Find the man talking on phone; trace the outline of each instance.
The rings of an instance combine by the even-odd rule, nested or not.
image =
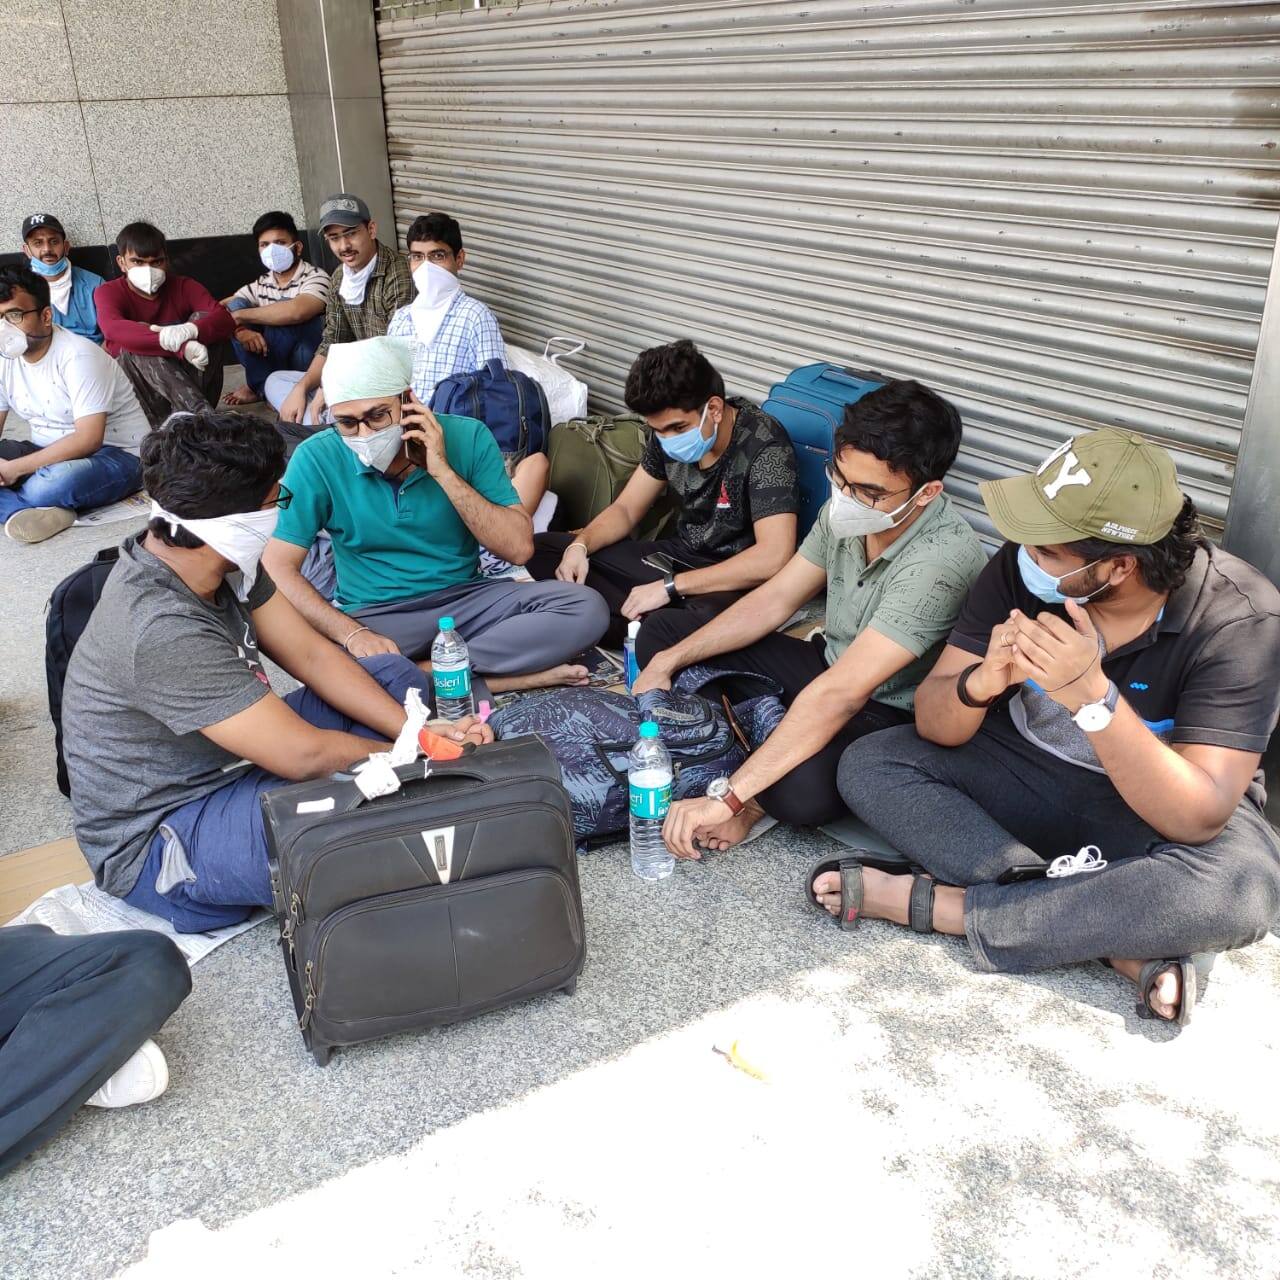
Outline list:
[[[782,426],[758,406],[741,397],[727,396],[723,377],[689,339],[641,352],[628,374],[623,397],[630,410],[643,416],[652,430],[646,453],[617,498],[579,532],[539,534],[529,570],[535,578],[587,584],[604,596],[612,615],[605,643],[621,645],[628,623],[680,605],[705,620],[782,570],[796,548],[798,485],[794,450]],[[675,536],[657,541],[636,540],[631,534],[666,490],[673,495],[677,512]]]
[[[609,619],[605,602],[590,587],[560,582],[533,583],[479,577],[478,556],[481,547],[515,564],[527,561],[533,549],[532,523],[506,473],[497,443],[486,425],[473,418],[432,413],[409,390],[414,365],[411,345],[399,338],[379,337],[330,347],[323,371],[323,388],[334,426],[304,441],[292,455],[284,481],[292,496],[263,558],[283,593],[314,627],[357,659],[397,651],[426,668],[441,616],[450,615],[470,650],[472,665],[493,691],[589,682],[586,667],[568,661],[598,641]],[[332,605],[302,575],[303,560],[322,529],[332,540],[337,589]]]

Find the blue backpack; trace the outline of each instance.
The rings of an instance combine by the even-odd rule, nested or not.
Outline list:
[[[530,454],[545,452],[551,421],[547,399],[540,384],[525,374],[505,367],[501,359],[493,358],[480,370],[451,376],[438,384],[428,405],[434,412],[475,417],[489,427],[505,457],[518,461]]]
[[[578,849],[614,839],[628,827],[628,757],[644,719],[654,719],[661,727],[661,738],[673,758],[673,799],[703,795],[711,780],[733,773],[779,724],[785,713],[777,684],[760,676],[717,670],[699,664],[680,673],[671,691],[651,690],[637,697],[593,688],[564,688],[523,696],[494,713],[489,722],[499,740],[535,733],[556,756],[570,800]],[[714,703],[698,693],[706,684],[729,675],[759,683],[762,692],[731,706]]]

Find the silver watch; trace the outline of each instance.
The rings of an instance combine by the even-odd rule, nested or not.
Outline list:
[[[1071,718],[1086,733],[1100,732],[1109,726],[1117,708],[1119,699],[1119,690],[1114,681],[1109,681],[1103,699],[1083,705]]]

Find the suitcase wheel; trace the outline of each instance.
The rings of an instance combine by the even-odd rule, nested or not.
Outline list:
[[[333,1050],[332,1046],[326,1045],[312,1044],[311,1051],[317,1064],[322,1067],[327,1066],[332,1056]]]
[[[575,994],[578,982],[576,976],[560,988],[565,994],[571,996]]]

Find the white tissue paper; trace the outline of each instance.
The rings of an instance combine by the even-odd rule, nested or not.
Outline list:
[[[417,688],[410,688],[406,694],[404,705],[406,721],[390,751],[373,754],[353,770],[356,786],[368,800],[392,794],[400,788],[400,782],[395,767],[412,763],[421,753],[419,733],[429,719],[429,712]]]

